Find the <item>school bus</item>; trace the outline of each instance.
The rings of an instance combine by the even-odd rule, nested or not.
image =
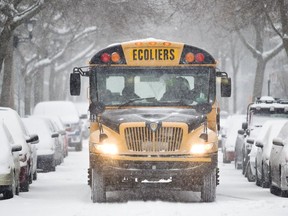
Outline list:
[[[126,42],[109,46],[96,53],[91,59],[88,66],[82,67],[75,67],[70,75],[70,95],[80,95],[81,76],[89,77],[90,121],[89,156],[88,182],[91,187],[91,198],[93,202],[106,202],[106,191],[133,190],[155,187],[163,189],[201,192],[201,198],[203,202],[213,202],[216,197],[216,187],[218,180],[218,171],[217,158],[218,146],[217,131],[219,127],[219,108],[216,98],[216,80],[220,81],[221,96],[229,97],[231,93],[231,81],[226,72],[217,71],[215,59],[205,50],[182,43],[151,39]]]

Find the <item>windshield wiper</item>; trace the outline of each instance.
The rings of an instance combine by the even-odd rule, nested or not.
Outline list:
[[[130,99],[122,104],[120,105],[119,105],[118,109],[122,107],[130,104],[131,103],[136,102],[134,101],[148,100],[152,100],[157,98],[154,97],[149,97],[145,98],[134,98]]]

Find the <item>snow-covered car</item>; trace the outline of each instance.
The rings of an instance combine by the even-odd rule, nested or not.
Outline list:
[[[245,116],[243,115],[232,115],[228,117],[226,121],[226,129],[225,135],[226,136],[222,137],[222,145],[223,159],[223,163],[229,163],[235,159],[235,147],[236,143],[237,135],[238,130],[241,128],[242,123],[245,119]]]
[[[222,146],[222,138],[223,136],[225,139],[226,134],[225,136],[226,128],[226,122],[228,121],[226,121],[229,115],[228,112],[224,111],[220,111],[220,127],[218,135],[218,148],[221,148]]]
[[[0,107],[0,119],[2,119],[10,132],[13,138],[14,142],[22,146],[22,150],[19,152],[20,160],[20,177],[19,175],[20,183],[20,191],[29,191],[29,186],[32,182],[33,179],[37,174],[36,166],[37,162],[37,157],[36,146],[30,145],[38,143],[39,139],[36,134],[29,134],[20,117],[16,111],[10,108],[4,107]]]
[[[33,133],[37,133],[39,137],[39,143],[37,147],[37,152],[38,156],[37,161],[37,168],[45,172],[54,171],[56,170],[57,162],[58,157],[59,153],[57,155],[57,151],[59,148],[59,143],[58,139],[59,135],[55,130],[51,122],[48,118],[40,117],[31,117],[27,118],[22,119],[27,128],[29,132]]]
[[[244,162],[243,155],[244,155],[243,153],[245,138],[246,137],[245,130],[242,128],[238,130],[238,132],[235,143],[235,156],[234,160],[235,168],[238,169],[242,169],[243,167],[243,160]],[[243,126],[243,123],[242,124]]]
[[[250,175],[247,174],[251,173],[251,170],[246,170],[246,168],[252,167],[248,165],[250,159],[249,156],[252,146],[253,142],[247,142],[250,138],[255,139],[257,134],[252,130],[256,130],[260,127],[267,121],[273,119],[282,119],[288,117],[288,112],[286,111],[287,107],[287,101],[282,100],[278,99],[277,100],[272,97],[264,96],[259,98],[253,103],[249,104],[247,110],[247,122],[244,124],[242,124],[242,128],[245,132],[245,136],[244,143],[242,151],[243,155],[243,165],[242,167],[243,173],[247,176],[248,180]],[[254,180],[255,178],[249,180]]]
[[[74,103],[78,111],[80,120],[81,120],[81,127],[83,136],[86,140],[89,136],[89,127],[88,112],[89,104],[85,102],[76,102]]]
[[[281,129],[279,133],[273,140],[273,145],[270,154],[270,173],[271,179],[270,192],[274,194],[279,194],[279,195],[288,197],[288,133],[287,135],[288,127],[288,122],[286,122],[284,126]]]
[[[68,139],[67,134],[65,128],[65,127],[59,116],[47,116],[52,122],[54,126],[56,131],[58,132],[59,136],[59,140],[63,157],[64,157],[68,156]],[[61,159],[63,162],[63,158]]]
[[[68,138],[68,143],[69,147],[75,147],[76,152],[77,151],[81,151],[82,149],[82,137],[81,124],[78,111],[73,103],[69,101],[44,101],[46,102],[41,102],[37,104],[36,105],[33,112],[33,115],[41,115],[48,116],[55,115],[60,117],[65,126]]]
[[[250,183],[255,181],[255,159],[257,151],[257,147],[255,145],[255,141],[258,135],[262,128],[262,125],[259,125],[254,128],[251,128],[251,131],[249,137],[246,137],[245,140],[246,149],[250,150],[249,151],[249,154],[245,157],[247,162],[242,164],[245,165],[244,170],[245,170],[244,175]],[[246,147],[248,146],[249,148]]]
[[[0,155],[0,193],[2,193],[5,200],[6,199],[13,198],[15,194],[17,195],[19,194],[20,186],[19,180],[20,170],[20,163],[19,156],[18,152],[22,150],[22,146],[20,145],[15,144],[13,139],[10,133],[7,128],[2,121],[1,123],[0,121],[0,150],[1,148]]]
[[[272,141],[274,137],[276,137],[279,132],[283,126],[287,121],[288,120],[270,120],[266,122],[265,122],[258,135],[255,141],[256,151],[255,165],[256,171],[255,175],[256,179],[256,185],[266,188],[270,187],[270,155],[272,147]],[[250,156],[250,161],[252,161],[252,159]]]

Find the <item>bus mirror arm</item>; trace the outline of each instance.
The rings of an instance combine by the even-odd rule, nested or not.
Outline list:
[[[81,74],[79,75],[83,76],[89,77],[89,69],[86,67],[74,67],[73,70],[73,74],[76,73],[77,74]],[[87,70],[82,70],[85,68]]]

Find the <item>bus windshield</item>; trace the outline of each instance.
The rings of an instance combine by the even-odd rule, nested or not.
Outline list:
[[[192,68],[179,67],[169,68],[162,67],[160,68],[149,68],[113,67],[97,67],[92,72],[94,82],[95,90],[96,90],[93,95],[93,89],[91,89],[93,98],[98,94],[98,100],[102,102],[107,106],[120,106],[124,104],[135,106],[180,106],[187,105],[189,106],[208,102],[212,104],[215,98],[215,77],[211,73],[215,73],[213,68],[202,67]]]

